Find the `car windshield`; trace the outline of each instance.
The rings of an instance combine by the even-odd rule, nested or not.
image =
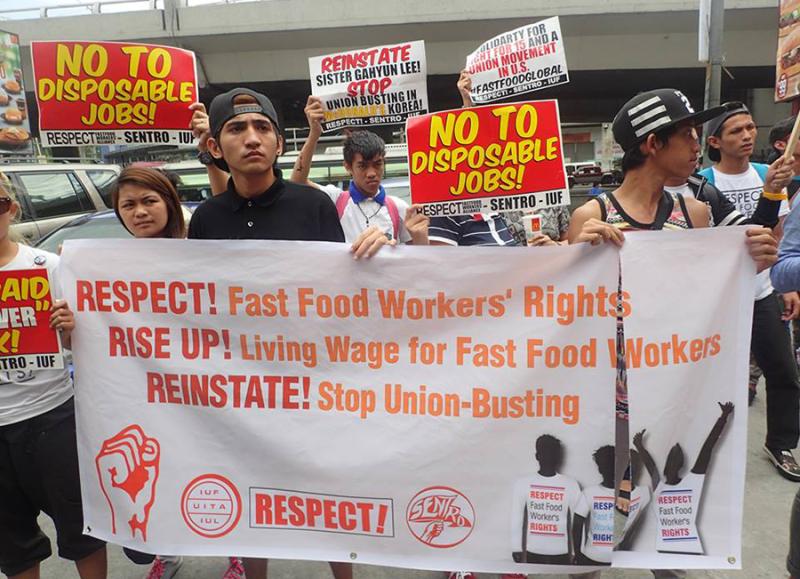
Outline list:
[[[114,215],[109,216],[89,219],[74,225],[67,225],[57,230],[47,237],[41,240],[36,246],[41,249],[59,254],[64,241],[71,239],[123,238],[131,237]]]

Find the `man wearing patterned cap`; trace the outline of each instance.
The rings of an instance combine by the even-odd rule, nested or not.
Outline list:
[[[725,106],[695,112],[686,96],[676,89],[660,89],[639,94],[628,101],[616,115],[612,127],[615,139],[624,151],[622,163],[623,181],[617,190],[594,197],[573,213],[568,234],[570,243],[589,242],[593,244],[608,242],[621,246],[624,241],[623,231],[638,230],[679,230],[710,226],[709,208],[700,201],[664,191],[665,182],[671,178],[687,179],[694,171],[701,151],[696,128],[726,111]],[[616,452],[616,480],[620,481],[628,462],[628,425],[627,386],[624,362],[624,340],[621,318],[618,314],[617,350],[618,354]],[[760,272],[776,261],[777,244],[769,229],[754,226],[746,232],[749,252]],[[685,570],[653,570],[657,578],[685,577]],[[783,176],[787,181],[792,177],[790,172]]]

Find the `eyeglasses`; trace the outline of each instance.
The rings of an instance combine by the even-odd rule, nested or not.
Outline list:
[[[0,197],[0,215],[7,213],[10,209],[13,203],[13,199],[7,196],[3,196],[5,197]]]

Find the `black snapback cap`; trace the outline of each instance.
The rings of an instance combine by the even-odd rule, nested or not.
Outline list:
[[[257,113],[266,116],[273,124],[277,132],[281,132],[277,117],[277,113],[269,98],[262,94],[246,88],[235,88],[225,93],[218,95],[213,99],[209,108],[209,124],[212,137],[217,139],[225,123],[236,116],[247,113]],[[234,99],[242,94],[252,97],[256,102],[252,103],[234,104]],[[227,163],[222,159],[214,158],[214,165],[225,171],[230,171]]]
[[[615,140],[626,153],[645,140],[649,134],[653,133],[686,121],[692,121],[695,125],[700,125],[724,113],[727,108],[720,106],[695,112],[686,96],[678,90],[666,88],[640,93],[625,103],[613,120],[612,129]]]

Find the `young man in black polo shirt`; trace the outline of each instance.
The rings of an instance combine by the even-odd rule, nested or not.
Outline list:
[[[189,228],[189,239],[264,239],[345,242],[335,205],[325,193],[314,188],[285,181],[275,163],[283,147],[275,109],[267,97],[251,90],[239,88],[217,96],[210,105],[209,118],[211,136],[208,140],[208,148],[216,166],[231,174],[226,191],[202,203],[194,212]],[[382,232],[368,229],[353,243],[352,250],[355,258],[372,256],[383,245],[390,243]],[[267,579],[267,559],[243,559],[247,579]],[[348,563],[330,563],[336,579],[352,579],[352,566]]]
[[[231,175],[226,191],[202,203],[195,211],[190,223],[188,237],[196,239],[264,239],[345,242],[335,206],[326,195],[316,189],[284,180],[275,163],[283,147],[275,108],[266,96],[242,87],[215,97],[210,106],[209,119],[211,136],[207,144],[215,165]],[[352,247],[355,258],[370,257],[384,245],[393,243],[380,231],[369,229],[356,239]]]

